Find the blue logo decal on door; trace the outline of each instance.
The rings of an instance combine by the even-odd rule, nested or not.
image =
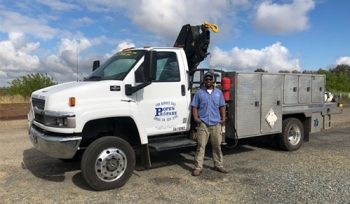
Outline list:
[[[177,114],[176,103],[174,102],[169,101],[165,101],[163,102],[162,102],[155,104],[155,111],[154,120],[159,121],[170,121],[175,119],[178,117]]]

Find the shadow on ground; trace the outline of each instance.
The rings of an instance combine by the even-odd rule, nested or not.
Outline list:
[[[30,171],[34,176],[48,181],[57,182],[63,182],[66,178],[66,173],[74,171],[79,171],[73,175],[72,180],[73,183],[80,188],[86,190],[92,190],[86,183],[80,170],[80,160],[74,161],[63,161],[59,159],[49,157],[33,148],[23,151],[23,160],[22,167]],[[173,165],[177,165],[188,171],[192,171],[194,158],[196,148],[185,148],[178,150],[170,150],[162,152],[151,152],[152,169],[155,168],[159,168]],[[224,155],[238,154],[250,151],[255,151],[254,147],[266,148],[274,150],[278,149],[272,145],[268,139],[258,140],[246,139],[240,141],[237,147],[233,149],[228,149],[222,148]],[[137,155],[136,167],[136,171],[146,170],[141,163],[139,155]],[[206,159],[212,159],[212,152],[209,144],[206,150]],[[210,168],[209,166],[205,166],[205,168]]]
[[[53,158],[49,157],[33,148],[29,149],[28,149],[23,152],[23,162],[22,166],[30,171],[34,176],[50,181],[58,182],[62,182],[65,178],[65,173],[72,171],[77,170],[81,167],[80,166],[79,162],[64,162],[58,159]]]

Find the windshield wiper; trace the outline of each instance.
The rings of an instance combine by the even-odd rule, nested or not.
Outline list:
[[[97,81],[101,79],[101,76],[90,76],[90,77],[85,79],[84,81]]]

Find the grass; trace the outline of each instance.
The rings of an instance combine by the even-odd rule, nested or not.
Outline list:
[[[22,103],[29,103],[30,97],[24,97],[20,95],[9,95],[6,88],[0,88],[0,104],[5,104]]]
[[[10,96],[12,95],[6,95],[0,94],[0,104],[4,104],[21,103],[29,103],[30,97],[24,97],[20,95],[16,95]]]

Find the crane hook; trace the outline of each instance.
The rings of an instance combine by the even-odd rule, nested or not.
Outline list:
[[[204,23],[204,27],[209,29],[210,28],[213,32],[217,33],[219,30],[218,26],[215,24],[211,24],[206,21]]]

